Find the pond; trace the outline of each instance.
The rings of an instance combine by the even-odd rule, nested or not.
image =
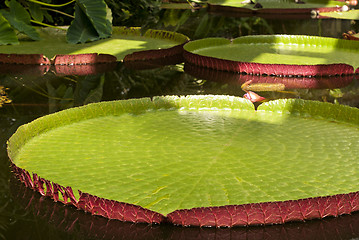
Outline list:
[[[0,100],[11,99],[10,103],[4,102],[0,109],[0,222],[0,239],[354,239],[359,238],[359,213],[332,218],[270,226],[223,228],[189,228],[173,226],[168,224],[156,225],[126,223],[88,214],[52,201],[26,188],[13,178],[6,150],[6,142],[19,126],[39,117],[65,109],[94,102],[166,95],[181,95],[218,94],[242,96],[246,93],[243,89],[243,83],[260,76],[234,74],[196,67],[182,63],[174,65],[156,66],[152,63],[142,63],[127,65],[120,62],[89,75],[70,75],[55,69],[50,69],[43,75],[43,69],[28,68],[16,69],[0,68]],[[262,18],[255,16],[242,17],[208,13],[206,9],[192,10],[162,9],[158,20],[153,28],[165,29],[180,32],[194,39],[209,37],[220,37],[233,38],[246,35],[269,34],[298,34],[342,38],[342,33],[359,28],[353,20],[319,19],[307,17],[291,19],[279,16]],[[294,98],[307,99],[359,107],[359,80],[353,76],[347,77],[334,76],[329,78],[310,78],[298,77],[299,84],[292,86],[288,85],[288,78],[276,77],[275,81],[286,85],[286,90],[281,90],[259,92],[266,99]],[[257,81],[268,81],[263,77]]]

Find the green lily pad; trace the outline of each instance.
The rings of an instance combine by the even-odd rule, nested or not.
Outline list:
[[[231,40],[220,38],[210,38],[197,40],[187,43],[184,47],[185,53],[184,57],[190,63],[201,66],[221,70],[259,74],[276,75],[324,75],[353,74],[355,69],[359,67],[359,42],[350,41],[341,39],[311,36],[293,35],[260,35],[258,36],[249,36],[241,37]]]
[[[241,9],[248,9],[254,11],[263,11],[276,9],[280,10],[280,12],[284,13],[287,11],[293,13],[303,13],[303,10],[308,10],[309,12],[313,9],[329,11],[330,9],[335,10],[335,9],[339,10],[339,7],[344,6],[346,2],[341,2],[333,0],[328,1],[320,0],[307,0],[301,1],[298,4],[297,1],[275,0],[266,0],[252,1],[252,4],[250,1],[224,0],[207,0],[211,8],[215,8],[219,9],[223,8],[226,9],[231,8],[232,11],[241,11]],[[260,7],[256,6],[255,3],[260,3]]]
[[[185,225],[227,226],[278,223],[337,215],[359,210],[358,178],[359,166],[359,110],[345,106],[302,100],[279,100],[263,103],[256,111],[252,103],[242,98],[226,96],[198,96],[176,97],[170,96],[98,103],[66,110],[40,118],[19,128],[8,142],[8,153],[18,177],[28,186],[58,201],[69,202],[81,209],[110,218],[139,222],[169,222]]]
[[[355,9],[356,10],[344,11],[326,12],[321,12],[320,11],[319,16],[324,17],[334,18],[339,19],[343,19],[358,20],[359,18],[359,10]]]
[[[7,54],[43,54],[48,58],[52,58],[56,55],[69,55],[94,53],[114,55],[118,61],[123,60],[126,55],[141,51],[156,50],[164,50],[173,48],[188,41],[187,37],[181,34],[172,32],[157,30],[149,30],[142,34],[140,28],[113,27],[112,37],[93,42],[81,44],[69,44],[66,40],[66,32],[62,30],[56,29],[43,28],[37,29],[41,37],[41,41],[28,41],[27,39],[23,39],[19,45],[11,46],[0,46],[0,53]],[[152,52],[146,57],[151,58],[151,54],[153,55],[156,53]]]

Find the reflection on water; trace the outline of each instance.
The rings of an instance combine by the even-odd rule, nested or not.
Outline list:
[[[0,239],[351,239],[359,237],[359,214],[302,223],[294,223],[276,226],[225,229],[207,228],[186,228],[167,225],[163,226],[126,223],[108,220],[101,217],[94,217],[70,207],[66,207],[43,198],[14,181],[8,182],[11,175],[6,150],[6,141],[15,131],[17,127],[38,117],[64,109],[100,101],[146,97],[162,95],[218,94],[241,96],[245,93],[240,86],[249,79],[254,83],[280,82],[285,85],[285,91],[270,91],[262,93],[267,99],[296,98],[326,101],[359,107],[359,81],[350,77],[343,78],[337,77],[326,79],[305,78],[289,79],[274,77],[265,77],[233,74],[205,69],[193,69],[183,64],[159,67],[171,62],[159,62],[140,62],[128,64],[119,63],[115,66],[106,65],[98,66],[77,66],[73,68],[41,66],[23,66],[9,65],[0,65],[0,86],[6,87],[6,96],[13,101],[2,105],[0,113]],[[235,18],[209,13],[203,9],[198,12],[169,9],[163,14],[154,28],[176,30],[189,36],[193,39],[210,36],[236,37],[249,34],[285,33],[290,34],[306,34],[339,37],[351,28],[351,21],[323,20],[310,19],[304,20],[263,19],[257,17]]]

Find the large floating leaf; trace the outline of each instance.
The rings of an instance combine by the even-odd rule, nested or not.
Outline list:
[[[81,209],[110,218],[138,222],[169,222],[185,225],[227,226],[278,223],[337,215],[359,210],[358,175],[359,110],[344,106],[301,100],[280,100],[264,103],[256,111],[250,102],[241,98],[225,96],[190,96],[186,97],[159,97],[152,99],[139,99],[99,103],[67,110],[40,118],[19,128],[9,141],[8,148],[9,156],[14,164],[14,170],[18,177],[30,187],[59,201],[69,202]]]
[[[211,38],[198,40],[187,43],[184,47],[185,51],[185,57],[188,62],[197,65],[222,70],[259,74],[278,75],[322,75],[353,74],[355,69],[359,67],[359,42],[330,38],[311,36],[289,35],[263,35],[259,36],[250,36],[240,37],[232,41],[222,38]]]
[[[77,54],[98,53],[114,55],[118,61],[123,60],[126,55],[136,52],[151,50],[156,50],[140,56],[145,59],[157,58],[162,56],[166,56],[168,49],[171,54],[171,49],[188,41],[187,37],[181,34],[167,31],[153,30],[149,30],[142,34],[140,28],[134,28],[114,27],[112,37],[94,42],[92,42],[81,44],[68,44],[66,40],[66,32],[61,30],[44,28],[39,29],[42,39],[42,40],[34,42],[25,41],[21,41],[19,45],[13,46],[0,46],[0,53],[4,53],[9,54],[13,53],[20,54],[44,54],[47,58],[52,58],[56,55],[63,54],[68,54],[72,55]],[[182,55],[182,46],[179,50]]]
[[[359,18],[359,10],[355,9],[357,10],[344,11],[328,12],[323,12],[319,13],[319,16],[324,17],[334,18],[339,19],[345,19],[358,20]]]
[[[302,13],[309,12],[313,9],[321,11],[330,11],[339,10],[340,6],[344,6],[346,2],[342,2],[333,0],[306,0],[302,1],[270,0],[248,1],[226,0],[209,0],[208,2],[211,8],[219,10],[244,11],[242,9],[250,10],[255,12],[280,13]],[[256,3],[260,4],[259,7]]]

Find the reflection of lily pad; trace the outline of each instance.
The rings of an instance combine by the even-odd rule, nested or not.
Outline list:
[[[25,40],[21,41],[19,45],[12,45],[0,46],[0,53],[7,54],[43,54],[48,58],[52,58],[56,55],[69,55],[95,53],[112,55],[116,57],[118,61],[123,60],[125,56],[136,52],[152,50],[151,52],[137,56],[136,54],[135,58],[146,59],[165,57],[168,55],[182,53],[182,46],[179,46],[188,41],[188,38],[184,35],[172,32],[156,30],[149,30],[143,34],[141,34],[141,28],[134,28],[114,27],[112,36],[113,37],[83,44],[70,44],[66,42],[66,32],[61,30],[44,28],[39,30],[42,40],[38,41],[31,41]]]
[[[313,10],[320,12],[339,11],[341,7],[345,5],[345,2],[342,2],[330,0],[327,1],[323,0],[297,0],[299,1],[291,0],[259,0],[255,1],[245,0],[244,1],[238,0],[208,0],[210,11],[225,11],[242,12],[265,13],[273,13],[271,14],[280,13],[291,13],[289,14],[298,13],[309,13]]]
[[[116,62],[110,62],[106,63],[89,64],[61,65],[52,65],[52,66],[44,64],[33,65],[27,64],[28,65],[18,64],[0,64],[0,74],[7,74],[19,76],[25,75],[30,76],[42,76],[50,72],[55,74],[59,76],[70,75],[89,75],[103,73],[109,71],[111,71],[115,69],[118,63]]]
[[[250,81],[254,84],[268,84],[269,87],[271,83],[272,84],[279,84],[283,85],[287,89],[329,89],[342,88],[349,85],[354,79],[354,75],[333,76],[327,77],[329,76],[307,77],[303,76],[299,77],[295,76],[293,77],[275,76],[261,75],[241,74],[225,71],[220,71],[212,69],[194,66],[189,64],[185,64],[185,72],[197,78],[213,81],[231,84],[238,85],[240,86],[246,82]]]
[[[261,104],[256,111],[252,103],[241,98],[225,96],[189,96],[185,97],[159,97],[152,99],[139,99],[99,103],[67,110],[43,117],[19,128],[8,142],[8,153],[18,177],[28,186],[58,201],[71,203],[81,209],[110,218],[138,222],[170,222],[183,225],[225,226],[282,223],[289,221],[335,216],[359,210],[358,176],[359,166],[357,145],[359,141],[359,110],[344,106],[301,100],[279,100]]]
[[[184,47],[185,52],[184,56],[187,62],[200,66],[227,71],[251,73],[255,74],[282,75],[286,76],[299,75],[307,76],[322,75],[353,74],[354,72],[353,68],[359,68],[359,42],[340,39],[311,36],[289,35],[262,35],[260,36],[250,36],[240,37],[232,41],[222,38],[211,38],[198,40],[187,43]]]

